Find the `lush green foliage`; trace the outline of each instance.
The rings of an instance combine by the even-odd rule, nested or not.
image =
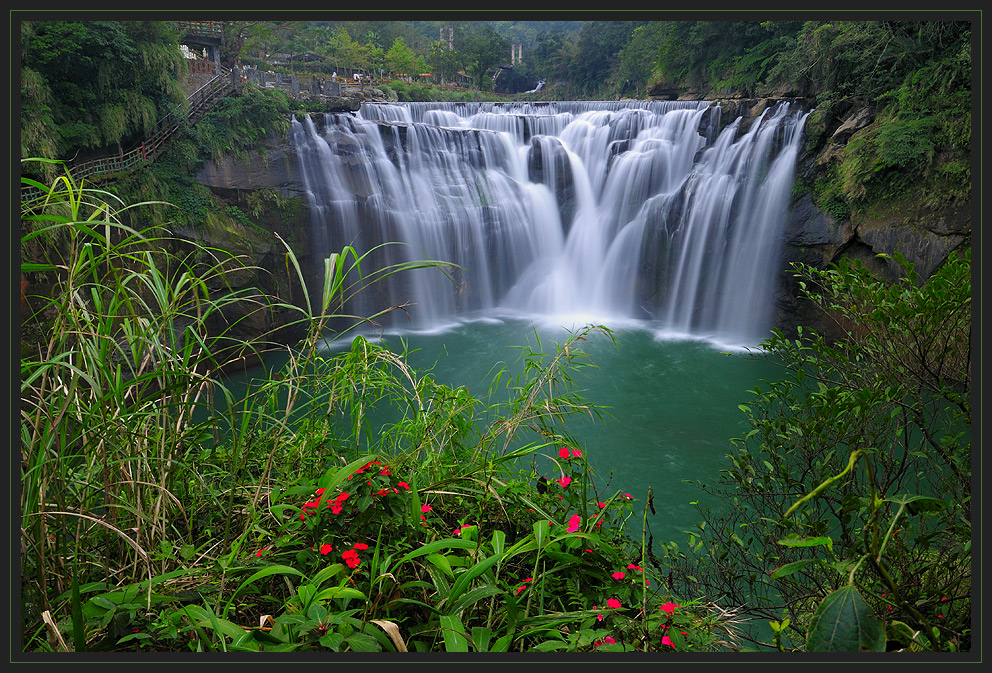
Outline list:
[[[156,233],[122,226],[117,214],[128,207],[106,192],[82,189],[66,176],[22,207],[26,247],[58,229],[66,239],[42,246],[46,256],[25,258],[22,269],[56,275],[51,296],[29,298],[50,325],[50,340],[21,361],[21,645],[24,649],[62,651],[524,651],[703,651],[734,641],[733,616],[699,601],[681,600],[665,588],[637,524],[630,494],[601,492],[585,452],[565,429],[570,415],[596,413],[574,390],[572,375],[588,364],[580,348],[584,339],[610,336],[589,326],[552,350],[539,343],[522,351],[520,373],[494,372],[492,399],[478,399],[410,369],[400,354],[356,336],[343,352],[327,349],[328,328],[350,297],[394,273],[435,263],[414,263],[378,270],[363,269],[368,257],[348,249],[327,259],[318,304],[285,307],[297,313],[307,336],[269,365],[247,393],[236,393],[221,372],[245,352],[276,344],[240,341],[208,329],[208,318],[230,302],[258,300],[223,290],[223,278],[239,264],[223,251],[203,248],[181,258],[168,253]],[[303,279],[298,260],[287,247],[285,261]]]
[[[749,614],[771,621],[780,647],[838,649],[870,639],[872,647],[944,650],[969,649],[971,636],[971,418],[970,395],[971,333],[970,251],[953,255],[926,283],[917,278],[911,265],[896,257],[906,276],[894,286],[875,280],[861,264],[845,264],[827,270],[798,267],[806,296],[847,326],[849,336],[833,346],[805,330],[793,341],[777,333],[761,345],[763,353],[783,363],[787,376],[754,390],[754,398],[745,408],[752,430],[735,444],[728,469],[713,493],[726,503],[711,513],[687,556],[671,546],[684,581],[705,586],[707,595],[723,595],[734,603],[750,603]],[[820,625],[839,619],[845,611],[866,616],[858,622],[875,630],[861,634],[838,630],[833,637],[851,639],[844,644],[826,639]]]
[[[126,143],[151,130],[159,120],[186,102],[180,84],[187,71],[178,45],[178,36],[168,23],[149,21],[28,21],[20,24],[21,38],[22,107],[21,112],[22,142],[21,157],[37,156],[60,158],[72,153],[112,148],[118,143]],[[47,164],[35,164],[37,169]]]

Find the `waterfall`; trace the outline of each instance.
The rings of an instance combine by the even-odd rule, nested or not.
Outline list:
[[[310,117],[294,118],[291,132],[310,199],[315,255],[325,256],[350,244],[361,253],[387,241],[403,243],[377,249],[377,264],[428,258],[458,265],[449,277],[432,268],[392,276],[381,287],[358,296],[350,312],[366,315],[389,305],[410,304],[405,312],[394,314],[410,327],[425,328],[475,316],[509,313],[542,319],[648,322],[658,331],[737,343],[757,343],[771,328],[773,295],[794,170],[805,114],[784,103],[767,110],[741,134],[739,118],[718,132],[720,108],[705,101],[591,102],[521,103],[364,103],[357,114],[325,114],[319,125]]]

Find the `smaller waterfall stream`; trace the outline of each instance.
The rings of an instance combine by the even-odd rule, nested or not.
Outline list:
[[[308,117],[293,122],[292,133],[311,200],[315,253],[324,256],[349,244],[362,252],[388,240],[406,244],[384,248],[381,263],[427,258],[458,264],[454,284],[436,270],[420,270],[391,278],[384,291],[364,294],[352,312],[368,314],[391,303],[414,302],[408,313],[414,327],[429,327],[464,316],[503,311],[535,317],[572,316],[575,321],[652,320],[660,330],[750,345],[765,337],[772,322],[772,294],[804,114],[783,103],[764,113],[741,135],[739,118],[717,134],[720,108],[707,103],[654,101],[523,104],[364,104],[357,115],[325,115],[321,126]]]

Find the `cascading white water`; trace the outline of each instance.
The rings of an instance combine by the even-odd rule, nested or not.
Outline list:
[[[324,256],[352,244],[360,253],[388,240],[405,244],[385,248],[377,263],[426,258],[459,264],[453,283],[435,269],[391,277],[383,292],[368,292],[352,310],[366,315],[389,304],[413,303],[407,314],[413,326],[426,327],[479,312],[508,311],[543,318],[568,315],[603,321],[622,319],[651,320],[657,329],[736,343],[757,343],[770,329],[773,286],[804,114],[783,103],[766,112],[741,136],[737,119],[716,136],[720,108],[705,102],[561,102],[518,104],[363,104],[357,115],[325,115],[321,128],[308,117],[293,122],[292,133],[311,200],[315,254]]]

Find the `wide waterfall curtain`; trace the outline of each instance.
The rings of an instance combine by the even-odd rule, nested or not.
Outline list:
[[[403,245],[384,247],[381,262],[429,258],[459,265],[452,278],[431,269],[392,278],[386,290],[364,296],[352,311],[369,313],[390,303],[411,303],[401,319],[416,327],[482,312],[506,312],[527,315],[585,315],[591,318],[647,320],[673,331],[743,341],[761,339],[768,331],[794,169],[805,113],[785,103],[766,111],[742,133],[740,118],[720,129],[720,108],[705,102],[638,102],[364,104],[359,112],[293,120],[293,140],[310,196],[315,255],[325,255],[348,244],[367,251],[389,240]]]

